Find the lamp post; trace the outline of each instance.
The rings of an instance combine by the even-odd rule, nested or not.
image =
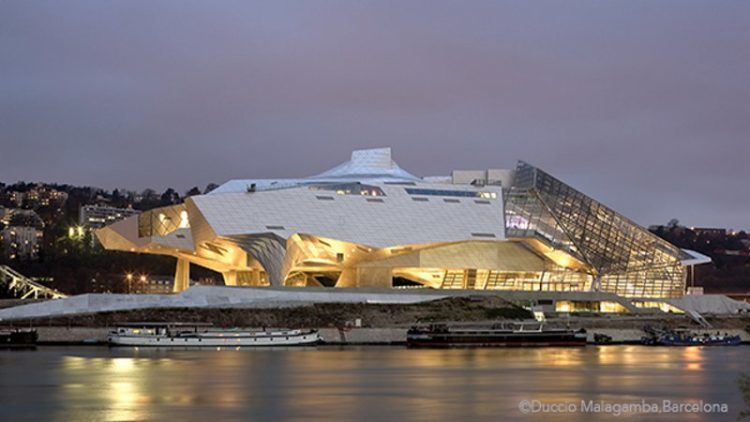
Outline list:
[[[147,281],[147,276],[145,275],[141,275],[139,279],[140,283],[139,284],[139,293],[143,293],[145,288],[146,287],[144,287]]]
[[[128,293],[131,293],[132,282],[133,276],[131,273],[127,273],[126,275],[126,279],[128,283]]]

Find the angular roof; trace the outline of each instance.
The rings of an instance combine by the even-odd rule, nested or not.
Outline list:
[[[304,185],[309,183],[375,180],[389,181],[420,181],[420,178],[409,173],[398,166],[391,158],[391,148],[378,148],[374,149],[356,150],[352,152],[350,160],[315,176],[297,179],[240,179],[230,180],[210,193],[245,192],[249,186],[255,185],[256,191],[281,189]]]
[[[404,170],[399,167],[391,158],[391,147],[383,148],[360,150],[356,150],[352,152],[350,160],[309,179],[341,179],[345,180],[358,179],[398,179],[415,181],[420,179]]]

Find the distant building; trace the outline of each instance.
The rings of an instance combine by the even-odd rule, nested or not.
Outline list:
[[[40,249],[41,241],[43,237],[43,230],[34,227],[13,226],[5,228],[2,232],[2,240],[4,253],[7,258],[13,260],[34,260],[38,259],[38,254]]]
[[[44,206],[59,206],[65,203],[68,198],[67,192],[57,190],[46,186],[42,184],[38,184],[33,188],[25,192],[17,191],[13,191],[9,193],[9,199],[18,207],[33,209]]]
[[[453,170],[451,176],[451,183],[462,185],[467,184],[477,186],[502,186],[507,188],[511,187],[513,179],[514,171],[506,169],[489,169],[487,170]]]
[[[727,229],[723,228],[707,228],[691,227],[691,230],[698,236],[712,237],[721,238],[726,237],[727,233]]]
[[[129,208],[117,208],[109,206],[95,205],[83,205],[79,211],[79,224],[86,229],[93,230],[97,229],[124,219],[131,216],[140,214],[140,211]]]
[[[3,220],[4,227],[0,233],[2,240],[2,248],[4,256],[8,259],[15,260],[37,260],[43,237],[44,224],[42,220],[34,211],[13,209],[9,210],[5,209]]]

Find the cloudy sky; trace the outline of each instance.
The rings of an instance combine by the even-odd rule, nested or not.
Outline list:
[[[302,176],[317,173],[347,159],[351,149],[391,145],[399,165],[418,175],[446,175],[453,169],[508,168],[520,158],[542,168],[643,224],[663,223],[674,217],[687,225],[750,228],[750,2],[746,1],[447,1],[178,1],[67,1],[7,0],[0,2],[0,181],[48,181],[133,189],[174,187],[181,190],[234,178]]]

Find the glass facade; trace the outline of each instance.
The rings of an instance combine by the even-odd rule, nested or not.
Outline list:
[[[187,211],[184,204],[177,205],[159,208],[144,212],[138,215],[138,234],[139,238],[157,236],[165,236],[180,228],[190,228]]]
[[[593,286],[599,290],[629,297],[680,297],[684,290],[685,270],[679,261],[687,257],[679,248],[659,238],[626,218],[537,168],[521,161],[517,167],[514,184],[508,193],[506,204],[506,232],[508,237],[533,237],[556,249],[561,249],[590,266],[590,274],[599,280]]]

